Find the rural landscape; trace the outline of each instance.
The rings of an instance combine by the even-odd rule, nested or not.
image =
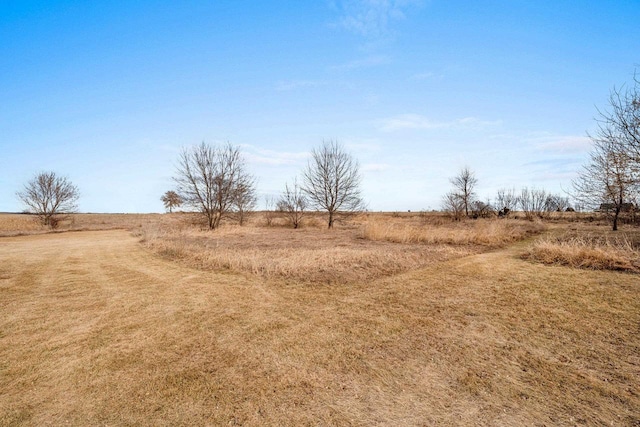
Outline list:
[[[207,2],[193,1],[85,2],[56,0],[0,2],[0,269],[0,426],[640,426],[640,63],[640,7],[632,2],[473,2],[430,0],[338,0],[310,2]]]
[[[620,425],[635,426],[640,422],[638,383],[640,372],[640,289],[640,228],[626,224],[614,233],[606,216],[586,213],[555,213],[543,220],[513,216],[454,221],[444,213],[363,213],[343,218],[332,230],[326,227],[326,215],[311,213],[296,230],[282,213],[251,212],[243,227],[232,221],[211,232],[198,213],[165,214],[72,214],[53,232],[26,214],[0,214],[1,370],[0,425]]]

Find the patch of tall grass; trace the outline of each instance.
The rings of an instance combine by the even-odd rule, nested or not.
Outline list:
[[[386,241],[398,243],[425,244],[476,245],[491,247],[500,247],[512,242],[520,240],[534,234],[542,232],[546,227],[540,222],[535,222],[520,220],[481,220],[428,224],[405,223],[398,221],[389,221],[384,218],[372,218],[362,226],[362,237],[369,240],[378,241]]]
[[[569,235],[559,236],[547,236],[536,241],[523,257],[546,264],[564,265],[579,268],[598,270],[613,270],[640,273],[640,248],[625,234],[616,237],[604,236],[573,236]]]

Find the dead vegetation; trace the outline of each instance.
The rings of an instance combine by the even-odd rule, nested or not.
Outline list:
[[[534,243],[524,255],[526,258],[547,264],[565,265],[577,268],[600,270],[614,270],[632,272],[636,273],[640,272],[640,232],[631,230],[612,233],[602,231],[598,233],[586,232],[579,233],[575,232],[566,232],[559,235],[548,235],[541,238]]]
[[[0,391],[0,425],[449,425],[639,425],[640,333],[640,290],[636,275],[609,271],[583,270],[562,266],[552,268],[520,258],[526,243],[495,249],[495,244],[461,237],[456,243],[394,242],[387,237],[375,241],[364,237],[364,221],[386,219],[399,229],[424,227],[436,235],[451,227],[488,227],[488,223],[456,225],[438,218],[401,214],[354,218],[331,231],[311,226],[298,230],[282,227],[223,227],[213,233],[195,228],[185,216],[171,215],[92,218],[89,226],[129,228],[135,232],[116,230],[6,237],[0,238]],[[179,239],[203,252],[217,252],[267,265],[270,253],[274,266],[301,251],[284,270],[324,268],[331,284],[295,272],[255,273],[243,266],[229,266],[241,275],[213,267],[193,269],[190,258],[168,261],[138,243],[142,236],[158,243]],[[338,261],[346,265],[367,258],[378,266],[350,276]],[[323,261],[312,257],[332,248],[355,251],[348,255],[335,251]],[[402,264],[403,251],[416,254],[418,262]],[[371,253],[396,257],[386,264]],[[576,234],[594,231],[577,229]]]
[[[193,267],[215,270],[229,270],[265,277],[317,283],[348,283],[374,279],[420,268],[438,262],[495,248],[541,231],[543,225],[527,221],[477,221],[461,223],[435,216],[428,220],[417,217],[395,217],[385,214],[369,214],[353,217],[339,229],[326,230],[322,223],[297,230],[274,227],[227,227],[213,233],[188,227],[142,227],[140,231],[143,242],[147,247],[165,257],[182,261]]]

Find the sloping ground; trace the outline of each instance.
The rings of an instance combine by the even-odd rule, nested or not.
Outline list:
[[[0,238],[0,425],[574,425],[638,425],[640,421],[640,287],[636,276],[622,273],[581,271],[563,267],[546,267],[517,259],[519,247],[439,263],[425,269],[356,285],[293,285],[236,275],[201,272],[153,256],[125,231],[105,231]]]

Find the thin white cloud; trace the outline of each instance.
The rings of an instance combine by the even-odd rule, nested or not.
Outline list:
[[[545,136],[543,137],[536,138],[536,148],[542,151],[558,153],[581,153],[588,152],[591,147],[591,142],[589,138],[585,136]]]
[[[450,121],[435,121],[427,117],[417,114],[404,114],[381,120],[380,130],[388,132],[406,130],[429,130],[462,127],[471,127],[476,128],[493,126],[497,126],[503,123],[499,120],[491,121],[482,120],[474,117],[468,117],[457,119]]]
[[[389,64],[391,61],[389,57],[384,55],[374,55],[364,58],[358,59],[341,64],[332,66],[331,65],[330,69],[336,71],[347,71],[356,69],[376,67],[382,65]]]
[[[249,163],[260,164],[272,166],[303,165],[308,158],[310,154],[309,152],[288,152],[262,149],[249,144],[243,144],[242,146],[245,150],[245,157]]]
[[[362,165],[361,170],[364,172],[380,172],[385,171],[391,169],[391,165],[384,163],[368,163],[370,164],[366,164]]]
[[[354,33],[366,37],[379,37],[388,34],[392,23],[405,19],[407,15],[410,11],[423,3],[421,0],[342,0],[333,3],[334,7],[339,11],[340,15],[338,19],[337,26]]]
[[[424,72],[422,73],[417,73],[411,76],[410,79],[416,81],[421,81],[435,78],[436,74],[432,72]]]
[[[328,84],[326,81],[316,80],[292,80],[288,81],[281,81],[276,84],[276,90],[281,91],[290,91],[303,88],[308,88],[324,86]]]

